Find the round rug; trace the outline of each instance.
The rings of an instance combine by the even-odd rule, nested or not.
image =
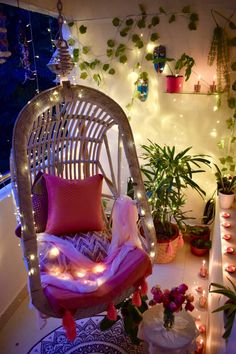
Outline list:
[[[99,325],[104,316],[94,316],[94,317],[82,319],[76,321],[76,329],[77,335],[75,340],[71,342],[67,340],[63,327],[60,327],[50,333],[39,341],[27,354],[89,354],[91,353],[96,354],[143,354],[143,348],[142,344],[138,345],[133,345],[124,331],[122,320],[117,321],[112,327],[104,332],[100,330]]]

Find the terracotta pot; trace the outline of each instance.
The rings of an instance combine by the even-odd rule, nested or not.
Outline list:
[[[230,194],[225,194],[219,191],[218,197],[219,199],[219,204],[221,209],[230,209],[234,201],[234,197],[235,197],[234,193]]]
[[[191,249],[191,253],[197,256],[203,256],[207,254],[209,252],[209,248],[201,248],[201,249],[196,247],[191,244],[190,245]]]
[[[166,89],[167,93],[181,93],[183,88],[183,83],[184,79],[183,76],[176,76],[168,75],[170,76],[166,76]]]

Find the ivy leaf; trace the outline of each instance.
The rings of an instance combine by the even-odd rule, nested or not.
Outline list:
[[[231,65],[231,69],[234,71],[236,71],[236,62],[233,62]]]
[[[128,26],[132,26],[134,22],[135,21],[131,18],[130,18],[126,20],[126,25]]]
[[[190,13],[190,6],[185,6],[184,8],[183,6],[182,12],[185,13]]]
[[[127,36],[128,32],[127,28],[129,27],[127,27],[123,29],[120,31],[120,36],[123,37]]]
[[[111,57],[112,56],[114,52],[113,49],[107,49],[106,54],[107,52],[107,57]]]
[[[122,54],[123,54],[126,48],[126,46],[122,43],[120,43],[117,48],[115,54],[116,57],[118,57]]]
[[[171,15],[168,22],[171,23],[176,21],[176,17],[173,13],[173,15]]]
[[[73,46],[75,44],[75,40],[73,38],[69,38],[68,42],[67,40],[69,46]]]
[[[81,62],[79,66],[79,67],[81,71],[86,70],[87,70],[88,66],[89,68],[89,63],[88,63],[84,61],[85,62]]]
[[[86,46],[85,45],[82,49],[83,54],[88,54],[90,50],[90,47]]]
[[[153,42],[159,39],[159,34],[155,32],[156,33],[152,33],[150,37],[150,40]]]
[[[153,59],[153,54],[152,53],[148,53],[145,57],[146,60],[148,61],[152,61]]]
[[[81,72],[80,77],[81,79],[85,80],[88,76],[87,72]]]
[[[68,23],[68,26],[71,27],[74,25],[74,22],[72,21]]]
[[[103,70],[106,71],[109,69],[110,65],[108,64],[104,64],[103,66]]]
[[[141,49],[144,45],[142,40],[141,39],[135,43],[135,47],[138,47],[136,48]]]
[[[110,75],[114,75],[115,73],[115,69],[111,68],[110,68],[108,72]]]
[[[107,42],[108,47],[113,48],[115,45],[115,41],[111,39],[110,38]]]
[[[139,8],[141,12],[142,15],[146,15],[146,11],[144,5],[143,4],[139,4]]]
[[[74,48],[73,51],[73,61],[77,62],[79,58],[79,48]]]
[[[140,28],[145,28],[146,26],[146,22],[145,18],[140,19],[137,23],[138,28],[142,29]]]
[[[232,37],[234,38],[229,39],[228,44],[231,46],[236,46],[236,37]]]
[[[190,16],[191,17],[189,17],[191,22],[195,22],[199,20],[199,17],[197,13],[191,13]]]
[[[159,7],[159,12],[165,14],[166,14],[166,12],[163,7]]]
[[[236,30],[236,24],[234,22],[230,21],[229,23],[229,27],[234,30],[235,28]]]
[[[228,107],[232,109],[236,107],[236,99],[234,97],[230,97],[228,100]]]
[[[189,30],[196,30],[197,28],[196,22],[190,22],[188,25]]]
[[[133,34],[132,37],[132,41],[135,42],[139,41],[140,39],[139,35],[135,34]]]
[[[123,64],[127,62],[127,56],[126,55],[122,55],[122,57],[121,55],[119,59],[120,63],[122,63]]]
[[[121,22],[119,18],[117,17],[115,17],[112,21],[113,26],[118,27],[119,26]]]
[[[158,16],[154,16],[153,18],[152,16],[151,25],[154,27],[159,24],[160,20]]]
[[[94,74],[93,77],[94,82],[95,81],[98,86],[100,85],[101,81],[101,76],[98,74]]]
[[[87,30],[87,27],[83,25],[82,24],[79,28],[79,30],[81,34],[85,34]]]

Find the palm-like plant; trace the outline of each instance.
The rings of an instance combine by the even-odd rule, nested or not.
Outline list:
[[[223,174],[219,167],[215,164],[214,163],[217,172],[215,174],[219,192],[223,193],[224,194],[233,194],[236,186],[236,176],[231,176],[223,175]]]
[[[142,157],[146,162],[142,167],[142,171],[146,178],[145,184],[149,199],[154,221],[156,228],[159,228],[159,232],[163,233],[169,237],[172,235],[171,221],[175,221],[181,229],[185,220],[190,218],[182,210],[182,209],[186,202],[184,194],[184,190],[190,187],[198,192],[201,197],[205,195],[204,191],[193,179],[194,174],[195,175],[206,171],[201,167],[202,165],[209,166],[211,162],[205,158],[205,155],[193,155],[187,154],[191,148],[191,146],[178,153],[176,153],[175,147],[166,146],[162,147],[157,144],[152,142],[149,139],[149,145],[143,145],[141,146],[144,151]]]
[[[226,339],[229,337],[232,329],[236,313],[236,285],[227,277],[228,280],[232,286],[232,290],[230,287],[227,287],[217,283],[211,283],[210,286],[209,292],[223,295],[228,298],[228,300],[224,305],[219,307],[213,311],[213,313],[221,311],[224,311],[226,316],[226,320],[225,331],[222,338]],[[217,289],[212,289],[210,288],[214,287]]]

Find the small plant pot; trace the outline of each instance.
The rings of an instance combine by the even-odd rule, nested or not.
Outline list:
[[[190,245],[191,249],[191,253],[197,256],[202,256],[206,255],[209,251],[209,248],[198,248],[194,246],[192,244]]]
[[[167,93],[181,93],[183,89],[183,83],[184,79],[183,76],[174,76],[168,75],[170,76],[166,76],[166,89]]]
[[[235,197],[234,193],[230,194],[225,194],[221,192],[220,191],[218,196],[219,200],[219,204],[221,209],[229,209],[231,208],[234,201],[234,197]]]

